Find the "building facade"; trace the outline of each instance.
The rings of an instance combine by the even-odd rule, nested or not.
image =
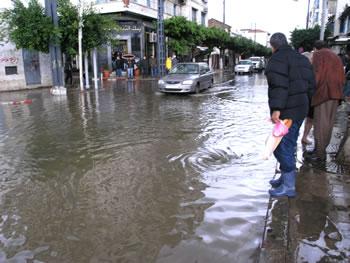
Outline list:
[[[350,44],[350,0],[338,0],[337,2],[336,9],[333,20],[334,25],[333,30],[333,36],[330,40],[330,43],[334,48],[335,49],[340,52],[341,49],[346,45]]]
[[[12,43],[6,43],[1,46],[0,63],[0,91],[9,91],[25,89],[29,89],[47,86],[52,86],[52,76],[51,67],[47,67],[51,63],[50,57],[48,54],[22,49],[18,50]]]
[[[115,52],[132,53],[136,58],[156,56],[157,41],[156,30],[156,23],[158,12],[158,0],[97,0],[94,6],[98,12],[104,15],[112,15],[116,22],[121,28],[120,32],[115,36],[119,43],[114,46],[106,46],[104,50],[99,53],[99,65],[106,64],[111,66],[112,60],[112,56]],[[165,19],[174,16],[184,16],[189,20],[204,25],[208,25],[207,16],[207,0],[165,0],[164,5],[165,10],[164,15]]]

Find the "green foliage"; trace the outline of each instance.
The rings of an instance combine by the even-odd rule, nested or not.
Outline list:
[[[231,37],[228,33],[221,29],[215,28],[208,28],[187,20],[185,17],[177,16],[179,17],[173,17],[165,20],[165,34],[169,39],[168,44],[170,49],[174,51],[179,55],[188,55],[197,46],[204,46],[208,47],[208,51],[211,52],[215,46],[221,49],[229,49],[235,51],[235,52],[245,56],[254,55],[264,56],[269,54],[269,50],[267,48],[248,39],[243,37]]]
[[[176,16],[165,20],[164,26],[165,30],[165,33],[170,39],[168,43],[170,49],[174,51],[179,55],[185,55],[192,51],[196,46],[201,44],[204,39],[205,35],[203,28],[196,23],[189,21],[184,17],[180,16]]]
[[[317,24],[314,28],[306,29],[294,29],[294,31],[292,31],[291,38],[291,43],[294,48],[298,49],[300,47],[304,47],[302,48],[306,51],[311,51],[313,48],[314,42],[319,39],[320,33],[320,28]],[[325,38],[329,37],[331,33],[329,32],[331,31],[327,30],[325,32]]]
[[[59,26],[61,34],[61,46],[62,52],[67,54],[71,56],[77,54],[78,46],[78,37],[79,21],[78,8],[72,4],[69,0],[58,0],[58,5],[57,10],[59,17]]]
[[[82,18],[83,22],[83,32],[82,45],[84,51],[89,51],[104,44],[114,42],[115,34],[118,32],[119,28],[114,20],[110,17],[96,13],[91,6],[89,6],[83,10],[83,14]],[[61,45],[63,52],[73,56],[78,53],[78,42],[79,18],[79,9],[68,0],[58,0],[59,25],[61,33]]]
[[[211,28],[205,28],[205,40],[203,41],[203,45],[207,46],[209,49],[210,50],[211,50],[215,47],[222,48],[228,47],[229,45],[230,37],[228,33],[221,29],[220,29],[213,27]]]
[[[7,9],[0,15],[1,23],[5,26],[5,30],[7,31],[9,39],[14,42],[17,48],[24,48],[32,50],[36,50],[44,52],[48,52],[49,48],[48,42],[60,34],[55,28],[51,22],[51,19],[45,15],[44,8],[39,4],[38,0],[30,0],[27,8],[20,0],[12,0],[13,5],[13,9]]]
[[[37,0],[30,0],[28,7],[25,7],[20,0],[12,0],[14,8],[5,10],[1,15],[0,19],[2,24],[6,26],[10,40],[15,43],[17,48],[25,48],[33,50],[37,50],[43,52],[48,52],[50,41],[55,41],[60,44],[63,52],[70,55],[75,55],[78,51],[78,35],[79,23],[78,8],[68,0],[58,0],[58,8],[59,24],[57,28],[52,23],[51,18],[45,15],[45,10]],[[104,16],[96,13],[90,5],[83,12],[83,50],[88,51],[94,48],[113,41],[115,35],[118,30],[117,23],[108,16]]]
[[[116,33],[119,31],[119,28],[114,20],[109,16],[97,14],[91,7],[84,11],[83,17],[83,21],[84,25],[83,30],[83,50],[91,50],[96,47],[100,46],[107,43],[111,43],[115,42]]]

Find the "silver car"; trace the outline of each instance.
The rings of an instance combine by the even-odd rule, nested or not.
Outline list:
[[[236,66],[235,65],[234,71],[236,74],[240,74],[240,73],[244,74],[245,73],[252,74],[254,69],[254,65],[252,61],[250,60],[240,60]]]
[[[207,89],[213,86],[213,82],[214,74],[206,63],[178,63],[175,67],[171,69],[169,73],[158,81],[158,87],[160,92],[169,93],[198,93],[202,90]]]

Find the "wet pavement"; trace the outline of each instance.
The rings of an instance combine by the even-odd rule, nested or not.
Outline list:
[[[1,101],[32,99],[32,105],[0,105],[0,262],[229,262],[254,262],[273,253],[273,242],[268,248],[266,217],[272,222],[284,222],[268,215],[276,213],[284,200],[273,200],[269,204],[268,182],[274,174],[276,163],[274,159],[263,161],[261,157],[265,140],[272,127],[268,120],[266,80],[263,75],[237,76],[234,82],[229,81],[230,76],[218,76],[215,87],[200,94],[190,95],[169,95],[158,93],[155,80],[115,81],[105,82],[104,88],[81,93],[76,89],[69,90],[66,97],[52,96],[47,89],[1,94]],[[295,230],[295,243],[288,241],[291,222],[281,229],[287,238],[278,242],[289,248],[294,247],[301,262],[310,262],[302,259],[314,243],[300,243],[307,238],[300,229]],[[349,238],[337,224],[337,231],[332,228],[324,233],[339,240],[338,232],[342,235],[341,246],[333,241],[331,248],[333,253],[347,252]],[[295,198],[293,206],[287,205],[287,215],[295,214],[294,218],[309,218],[301,213],[311,204]],[[339,165],[329,165],[328,171],[340,186],[334,188],[339,206],[342,200],[343,175],[338,179]],[[330,207],[325,188],[329,190],[334,181],[323,179],[317,192]],[[309,181],[310,168],[315,172],[314,182],[318,180],[315,168],[303,166],[300,162],[301,170],[305,169],[305,180]],[[308,229],[309,221],[303,219],[302,229]],[[307,184],[298,179],[298,190],[302,186]],[[321,204],[321,215],[326,211]],[[283,216],[288,222],[293,217]],[[310,200],[309,194],[301,200]],[[286,256],[290,254],[289,250],[283,250]],[[337,219],[332,218],[333,227]]]
[[[327,150],[327,161],[323,163],[302,163],[302,154],[303,148],[299,145],[298,150],[299,170],[296,187],[298,194],[296,198],[291,199],[283,198],[277,199],[271,198],[267,215],[261,254],[259,262],[306,262],[310,263],[323,262],[350,262],[350,177],[349,168],[338,162],[336,158],[336,154],[343,138],[346,134],[350,105],[343,103],[339,108],[331,142]]]

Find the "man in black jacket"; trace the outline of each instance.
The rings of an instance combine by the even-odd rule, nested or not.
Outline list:
[[[313,69],[308,59],[294,50],[290,47],[284,34],[280,33],[276,33],[271,36],[270,41],[273,54],[270,59],[265,72],[268,83],[268,100],[272,122],[275,123],[285,119],[292,119],[292,124],[287,135],[283,137],[280,143],[274,152],[276,158],[280,165],[281,175],[279,179],[271,180],[270,183],[274,188],[269,191],[270,195],[277,197],[282,196],[295,197],[296,162],[294,156],[300,127],[305,117],[307,116],[315,86],[315,79]]]

